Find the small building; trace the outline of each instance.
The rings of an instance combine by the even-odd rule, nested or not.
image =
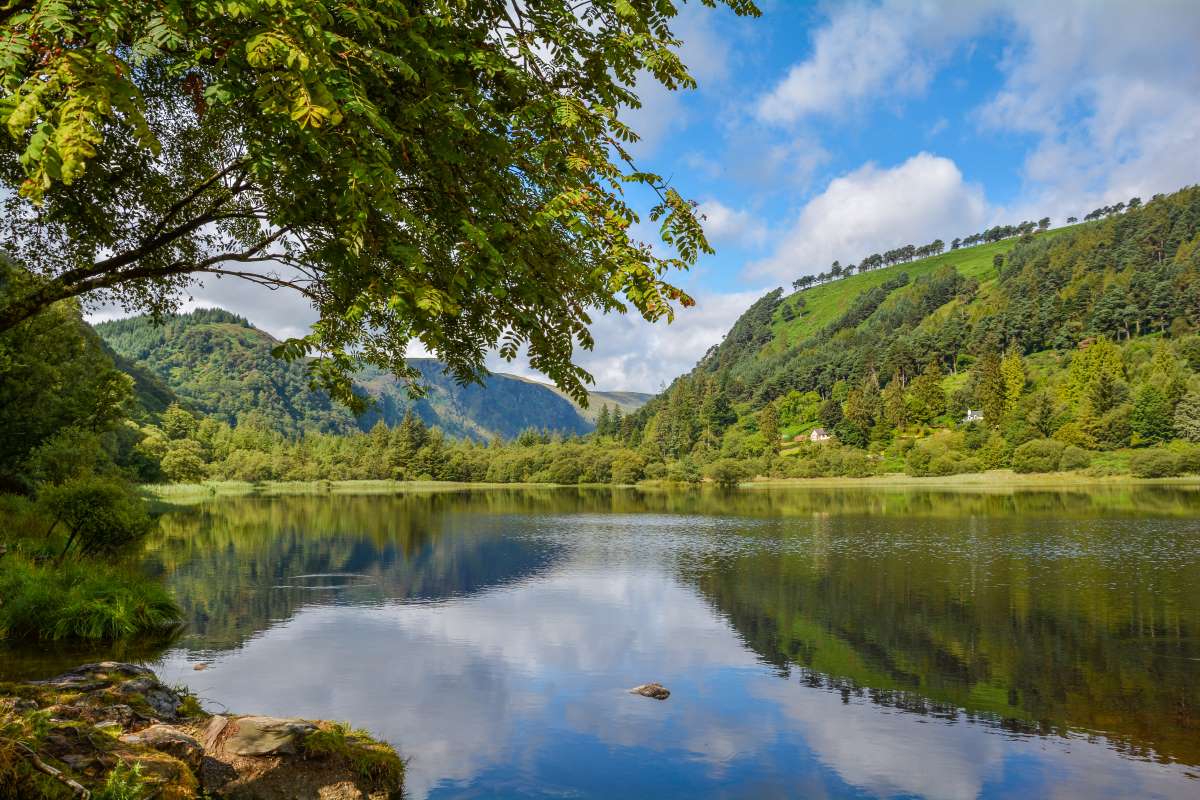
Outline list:
[[[815,443],[820,443],[829,441],[832,437],[830,433],[825,428],[818,427],[811,431],[809,435],[809,441]]]
[[[963,421],[965,425],[975,422],[982,422],[984,418],[982,411],[978,410],[968,409],[965,417]]]

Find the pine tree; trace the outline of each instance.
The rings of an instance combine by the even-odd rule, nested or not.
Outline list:
[[[994,353],[986,353],[975,366],[975,398],[983,414],[985,424],[994,427],[998,427],[1003,417],[1007,403],[1005,382],[1001,367],[1001,359]]]
[[[922,421],[928,422],[945,413],[946,407],[946,396],[941,384],[943,376],[937,360],[932,360],[925,369],[912,383],[910,387],[911,395],[919,415]]]
[[[1142,442],[1160,442],[1170,438],[1173,428],[1172,410],[1164,394],[1156,387],[1150,384],[1144,384],[1138,390],[1130,417],[1130,427]]]
[[[611,420],[608,404],[603,404],[597,417],[595,428],[596,434],[601,437],[606,437],[611,435]]]
[[[898,429],[905,427],[910,421],[909,408],[902,383],[897,374],[885,387],[882,394],[884,419],[891,426]]]
[[[775,402],[770,402],[759,412],[758,421],[759,429],[765,441],[767,452],[771,454],[778,454],[780,450],[780,432],[778,412]]]
[[[1001,362],[1000,368],[1004,385],[1005,412],[1015,408],[1024,390],[1027,378],[1022,358],[1016,348],[1010,348],[1005,355]]]

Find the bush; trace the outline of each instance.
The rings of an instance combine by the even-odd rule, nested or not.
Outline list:
[[[0,639],[65,639],[116,640],[139,634],[163,631],[177,625],[181,611],[164,587],[152,579],[108,564],[68,562],[60,565],[38,564],[18,554],[9,554],[0,560],[0,596],[5,600],[0,606]]]
[[[645,478],[651,480],[661,480],[666,476],[667,472],[665,464],[659,461],[653,461],[645,465],[644,474]]]
[[[139,541],[147,534],[152,525],[143,502],[128,485],[116,479],[90,476],[72,480],[60,485],[43,487],[38,499],[39,507],[51,522],[51,533],[60,526],[65,528],[68,537],[60,555],[66,555],[74,545],[79,553],[86,556],[111,556]]]
[[[1091,464],[1091,454],[1087,451],[1079,447],[1072,445],[1068,445],[1064,450],[1060,459],[1059,469],[1064,471],[1073,470],[1082,470],[1088,468]]]
[[[707,476],[719,486],[726,488],[731,488],[735,487],[748,476],[749,471],[743,463],[734,459],[722,458],[710,465],[706,471]]]
[[[632,451],[620,451],[613,458],[611,468],[611,479],[614,484],[633,484],[642,479],[646,469],[645,458]]]
[[[1130,471],[1133,476],[1141,478],[1151,478],[1168,477],[1181,474],[1181,467],[1180,458],[1175,454],[1165,449],[1151,449],[1135,452],[1130,461]]]
[[[1016,448],[1012,458],[1012,468],[1019,473],[1055,472],[1060,468],[1060,462],[1066,447],[1060,442],[1048,439],[1040,439],[1028,442]]]
[[[1200,474],[1200,447],[1193,446],[1189,447],[1185,446],[1178,449],[1176,453],[1179,460],[1179,469],[1182,474]]]
[[[702,479],[702,475],[690,457],[685,457],[677,461],[671,463],[668,468],[666,476],[668,480],[683,483],[700,483]]]

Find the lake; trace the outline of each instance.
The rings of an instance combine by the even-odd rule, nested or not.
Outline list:
[[[1001,798],[1005,797],[1200,797],[1200,490],[1147,486],[1053,491],[972,492],[893,489],[750,489],[733,493],[604,489],[490,489],[385,495],[259,496],[220,498],[168,511],[144,560],[180,597],[189,625],[177,640],[140,655],[168,682],[187,683],[210,709],[349,720],[390,741],[409,759],[408,793],[414,798],[485,797],[855,797]],[[9,674],[80,661],[79,653],[3,653]],[[632,695],[629,686],[658,680],[673,693],[665,702]]]

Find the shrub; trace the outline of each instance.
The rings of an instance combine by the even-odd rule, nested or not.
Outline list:
[[[109,564],[68,562],[60,565],[38,564],[18,554],[9,554],[0,560],[0,596],[5,600],[0,606],[0,638],[57,640],[64,639],[115,640],[138,634],[163,631],[176,625],[180,618],[180,610],[164,587],[150,578]]]
[[[646,469],[645,458],[632,451],[619,451],[612,460],[611,473],[612,482],[618,484],[633,484],[642,479]]]
[[[748,476],[749,471],[743,463],[734,459],[722,458],[710,465],[706,471],[707,476],[719,486],[726,488],[731,488],[735,487]]]
[[[141,540],[153,525],[143,502],[128,485],[116,479],[88,476],[69,481],[60,485],[43,487],[37,503],[51,523],[51,533],[60,526],[66,529],[67,539],[61,553],[65,556],[74,545],[82,555],[94,556],[98,555],[111,556]]]
[[[1130,470],[1133,476],[1141,478],[1149,478],[1170,477],[1181,473],[1181,467],[1180,458],[1175,454],[1165,449],[1151,449],[1135,452],[1130,461]]]
[[[1091,464],[1091,454],[1087,451],[1079,447],[1072,445],[1068,445],[1064,450],[1060,459],[1059,469],[1066,471],[1071,470],[1082,470],[1088,468]]]
[[[702,475],[690,457],[685,457],[670,464],[667,470],[667,477],[670,481],[685,483],[700,483],[702,479]]]
[[[1182,474],[1200,474],[1200,447],[1193,446],[1189,447],[1185,446],[1178,449],[1176,453],[1179,460],[1179,469]]]
[[[1096,439],[1090,434],[1077,422],[1067,422],[1054,432],[1053,438],[1067,445],[1072,445],[1084,449],[1091,449],[1096,447]]]
[[[1019,473],[1053,472],[1058,470],[1065,447],[1061,442],[1048,439],[1041,439],[1027,442],[1014,450],[1012,461],[1012,468]]]

